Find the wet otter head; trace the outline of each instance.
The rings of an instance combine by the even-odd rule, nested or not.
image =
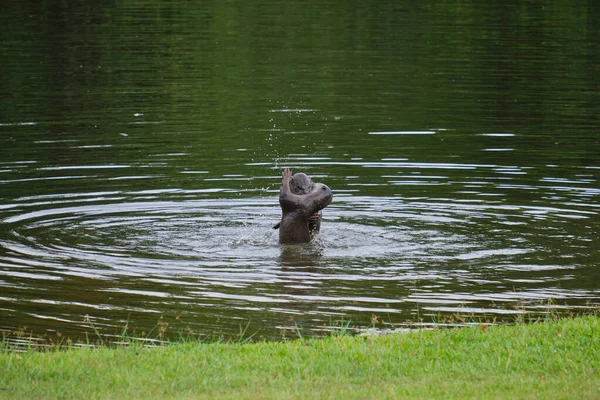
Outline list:
[[[297,173],[292,176],[290,183],[290,189],[294,194],[301,195],[307,194],[313,189],[313,185],[312,181],[310,177],[304,173]]]

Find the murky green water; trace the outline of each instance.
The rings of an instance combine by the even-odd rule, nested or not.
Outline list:
[[[269,0],[254,3],[104,2],[7,6],[2,15],[0,83],[0,329],[79,338],[92,329],[85,316],[104,334],[119,333],[125,324],[139,333],[169,324],[168,334],[189,330],[202,336],[237,335],[241,327],[265,337],[282,337],[294,326],[318,335],[339,321],[385,329],[430,322],[452,315],[512,320],[521,313],[542,313],[549,307],[573,312],[600,303],[600,183],[600,9],[585,2],[539,3],[428,2],[418,5],[395,2],[282,2]],[[277,196],[283,167],[305,172],[332,188],[335,198],[325,212],[319,240],[307,246],[281,247],[272,226],[281,216]]]

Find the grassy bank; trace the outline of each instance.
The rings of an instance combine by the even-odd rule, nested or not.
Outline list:
[[[353,337],[347,336],[279,342],[268,342],[241,344],[205,343],[184,343],[149,349],[144,347],[82,349],[62,351],[19,353],[0,352],[0,398],[222,398],[275,399],[298,398],[302,399],[325,398],[355,399],[360,398],[480,398],[583,399],[600,398],[600,318],[595,316],[512,326],[480,326],[448,330],[437,330],[371,337]]]

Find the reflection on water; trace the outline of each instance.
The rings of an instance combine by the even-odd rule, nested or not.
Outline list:
[[[260,337],[279,338],[296,328],[315,335],[329,332],[342,320],[359,327],[375,325],[383,329],[433,323],[450,315],[511,321],[521,315],[540,315],[549,309],[568,312],[598,307],[600,295],[599,255],[599,116],[597,9],[547,7],[525,1],[522,8],[473,4],[465,7],[436,2],[417,6],[367,2],[340,5],[321,2],[288,8],[277,2],[262,1],[238,10],[234,4],[186,6],[147,1],[143,8],[109,5],[7,9],[7,38],[0,45],[7,59],[0,69],[0,329],[81,338],[92,328],[111,336],[126,326],[142,334],[169,323],[169,333],[190,331],[203,336],[236,335],[243,326]],[[277,196],[283,167],[308,173],[334,190],[334,202],[325,209],[321,234],[309,245],[280,247],[274,224],[281,218]]]
[[[42,198],[18,199],[4,211],[6,229],[2,242],[3,308],[10,318],[24,318],[31,329],[40,330],[49,325],[64,332],[88,327],[80,317],[88,313],[98,320],[97,325],[107,329],[134,322],[147,327],[165,314],[172,316],[174,326],[185,326],[194,331],[227,334],[247,320],[264,335],[273,336],[271,329],[300,325],[319,331],[341,319],[367,322],[372,315],[384,315],[388,325],[429,321],[442,313],[496,316],[538,311],[539,303],[551,300],[577,308],[597,299],[597,290],[589,280],[582,282],[593,237],[569,234],[573,223],[586,222],[597,214],[594,209],[498,204],[486,201],[340,195],[326,210],[322,233],[311,245],[279,246],[272,226],[279,216],[276,195],[238,199],[186,199],[200,194],[180,191],[167,194],[178,199],[147,199],[133,202],[128,196],[147,198],[148,194],[91,193],[58,199]]]

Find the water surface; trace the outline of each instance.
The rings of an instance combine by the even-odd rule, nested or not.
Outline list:
[[[598,307],[600,297],[599,194],[600,160],[599,9],[572,1],[556,7],[523,0],[517,5],[435,3],[403,6],[392,2],[289,4],[269,1],[243,5],[217,3],[200,5],[135,1],[125,4],[13,5],[4,12],[0,100],[0,330],[83,338],[94,329],[111,336],[126,326],[145,334],[189,332],[205,336],[234,336],[243,330],[274,339],[294,334],[294,328],[310,334],[325,334],[344,321],[358,328],[373,325],[381,329],[484,318],[508,321],[549,311],[574,312]],[[321,235],[308,246],[280,246],[274,225],[280,217],[278,194],[283,167],[307,173],[334,189],[334,200],[325,211]]]

